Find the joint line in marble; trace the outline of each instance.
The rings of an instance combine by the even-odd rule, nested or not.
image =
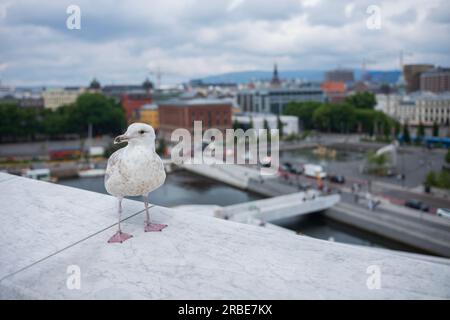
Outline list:
[[[105,228],[85,237],[85,238],[79,240],[59,250],[28,265],[3,277],[0,279],[0,283],[6,279],[34,266],[35,265],[48,259],[68,249],[97,235],[117,225],[119,223],[117,222]],[[120,222],[124,222],[144,212],[145,212],[145,208],[144,210],[138,212],[126,218],[121,220]],[[149,209],[155,206],[153,205],[149,207]]]

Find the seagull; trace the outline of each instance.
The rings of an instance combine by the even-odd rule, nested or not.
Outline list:
[[[168,225],[151,223],[149,212],[149,193],[158,188],[164,183],[166,176],[162,161],[155,151],[155,130],[149,125],[141,123],[134,123],[129,126],[125,134],[119,136],[114,139],[114,144],[119,144],[123,142],[128,142],[128,145],[112,154],[108,161],[105,176],[105,187],[108,193],[114,196],[118,199],[118,214],[119,220],[117,233],[109,239],[108,243],[121,243],[131,238],[132,235],[122,232],[120,224],[121,220],[122,206],[122,201],[125,196],[142,196],[144,200],[146,213],[145,232],[155,232],[162,231]]]

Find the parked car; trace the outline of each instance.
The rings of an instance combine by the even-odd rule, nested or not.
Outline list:
[[[292,174],[299,175],[303,173],[303,169],[295,166],[288,162],[284,162],[286,163],[283,163],[282,168],[284,168],[283,170],[288,172]]]
[[[340,184],[344,184],[345,182],[345,177],[341,175],[331,175],[333,176],[329,176],[331,177],[329,178],[331,182]]]
[[[405,202],[405,206],[411,208],[418,210],[425,211],[423,212],[427,212],[429,211],[429,207],[420,201],[418,200],[409,200]]]
[[[448,208],[439,208],[437,211],[437,215],[442,217],[449,218],[450,218],[450,209]]]

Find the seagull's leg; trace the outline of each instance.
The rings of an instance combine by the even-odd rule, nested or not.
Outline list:
[[[157,232],[161,231],[168,226],[164,224],[155,224],[150,222],[149,205],[148,198],[148,194],[147,196],[143,196],[145,205],[146,215],[146,219],[145,232]]]
[[[109,239],[108,243],[122,243],[132,237],[133,236],[122,232],[121,229],[121,223],[122,203],[122,199],[124,198],[119,197],[118,200],[118,230],[116,234],[112,237]]]

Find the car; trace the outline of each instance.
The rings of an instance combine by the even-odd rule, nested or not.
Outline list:
[[[282,166],[283,170],[288,172],[292,174],[299,175],[303,173],[303,169],[295,166],[288,162],[284,162]]]
[[[329,178],[331,182],[341,184],[345,184],[345,180],[346,181],[344,176],[340,175],[331,175],[333,176],[329,176],[331,177]]]
[[[442,217],[449,218],[450,218],[450,209],[448,208],[439,208],[437,211],[437,215]]]
[[[423,203],[421,201],[412,199],[405,202],[405,206],[413,209],[420,210],[426,212],[430,211],[429,210],[429,207]]]

